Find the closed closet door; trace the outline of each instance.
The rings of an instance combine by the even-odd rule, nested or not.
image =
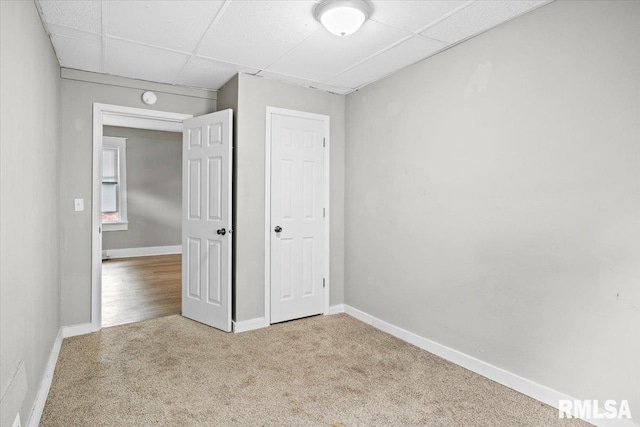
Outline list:
[[[323,120],[283,114],[271,114],[271,202],[270,213],[271,223],[270,240],[271,258],[270,262],[271,296],[271,323],[279,322],[324,313],[324,264],[325,236],[324,217],[325,183],[324,152],[325,124]]]

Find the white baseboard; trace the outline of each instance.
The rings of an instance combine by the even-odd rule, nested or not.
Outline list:
[[[348,305],[344,304],[344,312],[357,319],[387,333],[476,373],[553,407],[557,409],[560,400],[568,399],[575,400],[574,398],[497,367],[481,360],[418,335],[384,321]],[[628,419],[584,419],[599,427],[638,427],[639,425]]]
[[[346,312],[345,311],[345,305],[343,304],[338,304],[329,307],[329,315],[337,314]]]
[[[500,368],[391,324],[350,306],[346,304],[339,304],[330,307],[329,314],[345,313],[380,330],[474,372],[555,408],[558,408],[558,401],[564,399],[575,400],[574,398],[524,378]],[[61,327],[54,342],[27,425],[29,427],[38,427],[41,418],[51,385],[63,338],[91,333],[96,331],[91,323]],[[238,333],[266,327],[270,325],[265,317],[242,321],[233,323],[233,331]],[[636,427],[640,425],[628,419],[584,419],[599,427]]]
[[[271,326],[265,317],[260,317],[262,318],[257,318],[239,322],[233,321],[233,332],[239,333]],[[328,314],[331,315],[340,313],[344,313],[344,304],[338,304],[336,305],[330,306]]]
[[[95,327],[90,323],[81,324],[66,326],[62,326],[62,334],[63,338],[66,338],[75,336],[88,334],[96,331]]]
[[[152,247],[130,248],[120,249],[102,250],[102,258],[105,259],[138,257],[161,255],[179,254],[182,253],[182,245],[175,245],[171,246],[160,246]]]
[[[36,397],[33,407],[28,420],[26,426],[31,427],[36,427],[39,425],[40,421],[50,389],[56,365],[60,351],[63,339],[63,329],[60,328],[53,345]]]
[[[269,326],[269,323],[265,317],[260,317],[262,318],[257,318],[244,321],[238,321],[240,322],[233,321],[233,332],[238,333],[263,328]]]

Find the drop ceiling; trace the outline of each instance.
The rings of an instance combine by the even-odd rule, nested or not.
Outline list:
[[[351,36],[339,37],[330,33],[313,18],[312,11],[316,2],[304,0],[149,1],[85,0],[37,0],[45,26],[62,67],[170,84],[217,90],[235,74],[241,72],[340,94],[346,94],[478,34],[545,4],[550,0],[478,0],[474,1],[390,0],[372,0],[373,13],[360,30]]]

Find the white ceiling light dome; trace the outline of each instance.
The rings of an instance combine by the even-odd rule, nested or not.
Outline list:
[[[322,0],[314,9],[314,17],[329,31],[334,34],[341,36],[347,36],[356,32],[369,17],[371,12],[371,7],[366,0]]]

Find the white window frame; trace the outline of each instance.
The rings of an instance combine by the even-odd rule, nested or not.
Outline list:
[[[103,147],[117,148],[117,173],[118,195],[117,193],[119,221],[102,222],[103,231],[124,231],[128,230],[127,203],[127,191],[126,168],[126,144],[127,138],[103,136]],[[102,178],[102,168],[100,175]],[[102,162],[99,164],[102,166]]]

